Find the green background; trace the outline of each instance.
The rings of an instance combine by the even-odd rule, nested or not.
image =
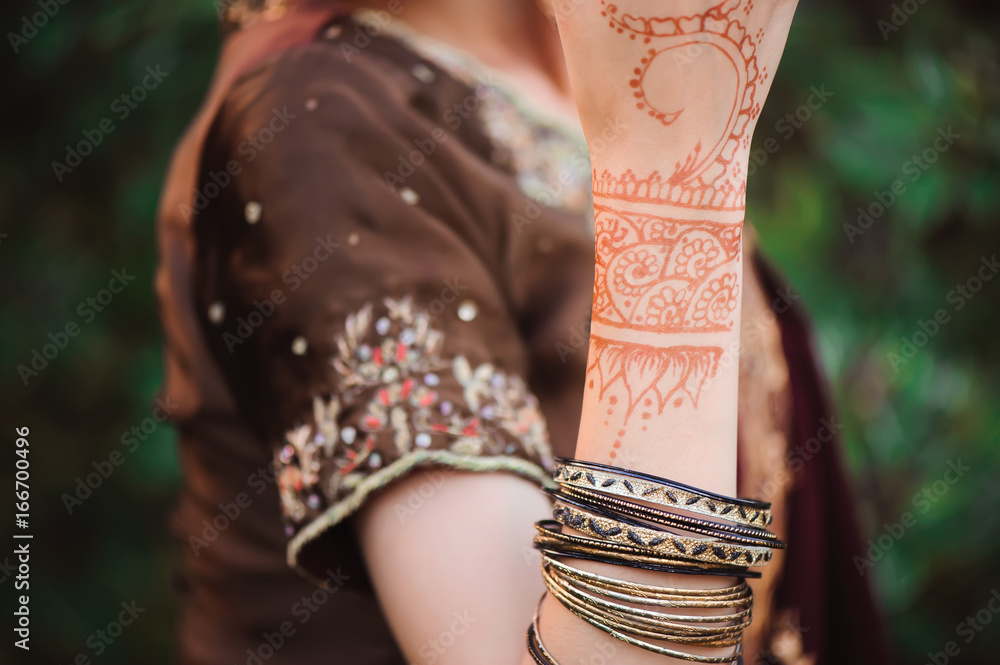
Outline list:
[[[970,300],[952,291],[973,277],[984,259],[1000,253],[1000,52],[1000,16],[973,3],[911,0],[897,30],[886,30],[894,8],[885,2],[808,3],[800,6],[784,58],[755,136],[757,167],[750,180],[748,212],[770,257],[791,280],[815,320],[819,346],[845,426],[845,444],[866,538],[877,539],[909,511],[915,521],[866,572],[881,598],[902,663],[921,664],[954,640],[962,651],[951,662],[995,664],[1000,646],[1000,620],[978,633],[959,632],[958,623],[984,608],[1000,582],[1000,488],[996,471],[1000,436],[999,278],[985,283]],[[121,436],[148,417],[162,371],[152,280],[155,262],[154,213],[170,150],[206,89],[218,42],[214,8],[204,0],[156,0],[141,3],[72,0],[16,52],[5,39],[3,130],[0,164],[0,339],[4,488],[12,482],[14,426],[31,427],[33,648],[28,662],[69,663],[78,652],[94,656],[86,640],[134,599],[145,612],[95,662],[110,664],[168,661],[175,606],[169,579],[179,554],[166,529],[179,479],[173,432],[159,425],[70,516],[60,497],[121,445]],[[59,183],[50,165],[107,117],[115,129]],[[16,370],[71,321],[81,332],[26,386]],[[91,321],[77,307],[122,268],[137,278]],[[170,75],[123,119],[110,105],[157,64]],[[857,236],[848,226],[898,179],[896,201]],[[37,2],[3,4],[0,21],[4,32],[21,32],[22,18],[38,11]],[[940,128],[960,136],[924,170],[914,171],[913,157],[932,147]],[[6,636],[14,580],[0,571]],[[953,485],[938,483],[958,460],[970,469]],[[940,308],[948,317],[932,336],[918,334]],[[809,91],[823,88],[833,94],[821,105]],[[934,503],[913,501],[925,489]]]

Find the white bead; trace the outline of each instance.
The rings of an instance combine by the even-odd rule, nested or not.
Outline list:
[[[457,310],[457,315],[460,320],[466,322],[471,322],[478,316],[478,306],[473,300],[466,300],[460,304]]]
[[[376,332],[381,335],[385,335],[389,332],[391,324],[390,320],[386,317],[381,317],[376,321],[375,328]]]
[[[225,306],[223,302],[219,301],[212,302],[207,310],[207,315],[211,323],[218,325],[222,323],[225,317]]]
[[[371,468],[378,468],[382,466],[382,457],[379,452],[375,451],[369,456],[368,463]]]
[[[262,205],[256,201],[249,201],[245,207],[245,220],[252,225],[257,223],[261,219],[262,211]]]
[[[357,432],[355,428],[351,427],[346,427],[341,430],[340,435],[341,440],[345,443],[349,445],[353,443],[356,439]]]
[[[434,81],[436,77],[435,73],[426,65],[422,63],[415,64],[411,71],[416,78],[425,83],[430,83]]]
[[[297,336],[292,342],[291,349],[292,353],[299,356],[304,355],[308,349],[308,341],[303,336]]]
[[[417,204],[420,199],[419,195],[413,190],[409,187],[405,187],[399,191],[400,196],[405,203],[412,206]]]
[[[426,448],[430,446],[432,442],[431,437],[427,432],[421,432],[416,435],[414,439],[414,443],[419,447]]]

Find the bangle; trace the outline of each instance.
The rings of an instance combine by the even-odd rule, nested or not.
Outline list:
[[[634,546],[603,540],[587,538],[562,532],[563,524],[553,520],[541,520],[535,524],[537,532],[534,541],[535,548],[555,555],[667,573],[693,575],[712,575],[730,577],[759,578],[761,573],[748,570],[744,567],[711,562],[699,562],[681,559],[647,551]]]
[[[598,489],[603,493],[637,499],[715,517],[751,526],[769,526],[774,519],[770,511],[770,503],[745,499],[731,498],[658,477],[602,464],[556,457],[557,465],[553,479],[561,485]]]
[[[616,617],[626,617],[650,626],[676,630],[682,633],[702,634],[742,632],[750,622],[749,618],[752,612],[752,596],[726,605],[733,608],[744,607],[745,609],[723,615],[678,615],[638,608],[613,602],[578,588],[548,567],[543,567],[543,574],[550,585],[558,586],[581,602]],[[704,626],[700,624],[716,624]]]
[[[585,507],[564,497],[556,498],[553,510],[553,517],[562,524],[585,533],[618,543],[631,543],[655,553],[703,562],[726,562],[736,565],[764,565],[772,558],[769,548],[738,545],[719,540],[703,540],[676,535],[662,529],[644,526],[628,518],[616,517],[595,509]]]
[[[750,587],[742,579],[738,584],[718,589],[684,589],[653,586],[613,579],[566,565],[551,555],[543,553],[542,565],[555,569],[559,575],[570,579],[576,584],[609,597],[628,602],[653,606],[715,608],[732,606],[751,597]]]
[[[563,496],[613,512],[629,516],[670,527],[745,544],[783,549],[786,545],[771,532],[763,529],[707,520],[658,509],[588,489],[568,486],[558,490],[545,490],[553,497]]]

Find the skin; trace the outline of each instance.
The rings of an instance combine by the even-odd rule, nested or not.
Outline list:
[[[570,89],[590,147],[594,176],[597,246],[593,317],[584,410],[575,456],[652,473],[729,495],[735,494],[738,363],[719,364],[722,352],[738,341],[745,183],[751,135],[786,40],[795,1],[622,0],[617,6],[597,0],[579,0],[554,6],[562,41],[534,3],[487,0],[423,0],[407,7],[400,18],[423,33],[469,51],[490,66],[522,81],[525,92],[565,115],[574,115]],[[532,484],[509,475],[449,473],[416,514],[401,522],[395,507],[434,473],[426,470],[407,476],[371,500],[354,522],[365,559],[394,634],[410,662],[446,665],[531,663],[524,649],[524,631],[544,590],[531,544],[534,521],[549,516],[550,504]],[[616,641],[548,599],[540,614],[543,640],[561,663],[590,662],[599,651],[608,663],[665,663],[674,661]],[[577,564],[594,571],[667,586],[728,586],[732,579],[666,575],[591,564]],[[456,611],[479,619],[453,639],[441,637],[454,627]],[[613,140],[604,140],[607,126],[618,127]],[[725,656],[726,649],[700,652]]]

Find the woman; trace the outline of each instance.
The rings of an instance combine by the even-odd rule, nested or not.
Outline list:
[[[553,514],[539,485],[550,484],[553,456],[577,457],[668,477],[729,495],[740,490],[773,503],[771,528],[789,543],[754,584],[754,621],[743,639],[747,662],[886,662],[871,598],[849,561],[858,548],[844,483],[800,319],[741,233],[746,150],[790,23],[793,2],[630,2],[618,7],[588,0],[554,7],[486,0],[423,0],[380,4],[380,12],[320,1],[225,7],[232,24],[207,101],[176,151],[161,205],[158,287],[167,342],[166,394],[175,402],[185,481],[174,529],[186,548],[179,658],[184,663],[246,662],[457,663],[527,663],[523,636],[543,587],[532,524]],[[549,595],[541,610],[541,634],[559,662],[670,662],[669,658],[620,642],[581,621]],[[660,572],[632,580],[664,585],[706,579]],[[823,443],[805,462],[793,452],[812,439]],[[643,240],[625,242],[624,222],[635,225]],[[295,578],[292,567],[320,586]]]

